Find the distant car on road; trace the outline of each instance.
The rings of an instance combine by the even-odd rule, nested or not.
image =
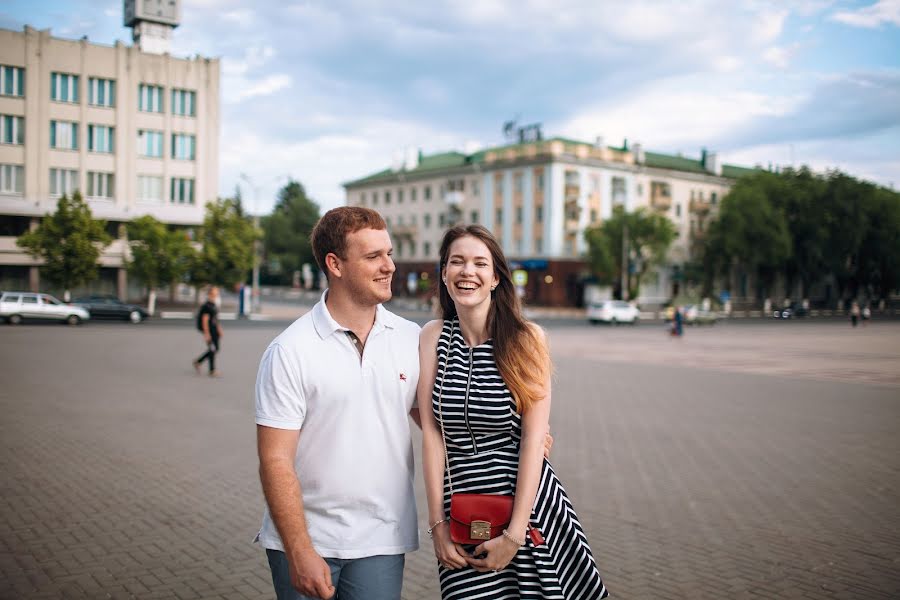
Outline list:
[[[802,304],[794,302],[787,307],[779,309],[775,309],[772,314],[773,318],[784,319],[799,318],[808,316],[808,311]]]
[[[18,324],[26,320],[54,320],[74,325],[90,319],[90,314],[82,307],[66,304],[47,294],[40,293],[7,291],[0,294],[0,318],[13,325]]]
[[[702,308],[696,305],[687,305],[685,308],[685,323],[693,325],[702,325],[707,324],[711,325],[717,323],[718,317],[714,312],[702,309]]]
[[[587,318],[593,325],[602,322],[613,324],[622,323],[638,324],[639,319],[639,310],[634,306],[626,302],[618,300],[607,300],[589,304],[587,311]]]
[[[124,303],[114,296],[108,295],[95,295],[77,298],[73,300],[73,304],[80,306],[87,310],[90,314],[91,318],[98,319],[117,319],[126,320],[136,324],[141,322],[149,316],[146,310],[139,306],[131,304]]]

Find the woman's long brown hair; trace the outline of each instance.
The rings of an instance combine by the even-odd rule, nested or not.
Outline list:
[[[478,225],[452,227],[444,236],[440,251],[440,265],[442,274],[447,264],[451,244],[461,237],[470,236],[482,241],[487,247],[491,255],[495,274],[500,280],[493,293],[487,320],[487,330],[493,341],[494,357],[501,376],[512,394],[517,406],[517,412],[523,413],[548,393],[547,384],[552,368],[547,344],[534,325],[528,322],[523,315],[508,263],[495,237],[485,227]],[[457,315],[457,311],[446,285],[439,285],[439,299],[443,319],[454,319]]]

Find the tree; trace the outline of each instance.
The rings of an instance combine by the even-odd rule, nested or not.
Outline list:
[[[64,289],[64,301],[69,301],[71,288],[93,280],[98,274],[98,261],[105,247],[113,240],[105,231],[107,222],[93,219],[90,209],[83,200],[80,192],[76,191],[71,198],[64,195],[58,200],[56,213],[45,215],[37,228],[22,235],[17,240],[17,245],[25,249],[28,254],[42,261],[41,275],[52,283]]]
[[[769,197],[772,182],[767,179],[775,174],[762,172],[738,180],[722,202],[718,219],[712,222],[709,229],[705,263],[719,274],[728,276],[733,268],[754,274],[761,285],[761,295],[767,298],[779,273],[783,272],[785,263],[791,255],[791,239],[784,214]]]
[[[148,287],[148,313],[155,314],[156,290],[161,284],[170,284],[183,277],[189,270],[197,255],[184,231],[171,231],[162,223],[150,215],[146,215],[128,223],[127,228],[132,258],[127,264],[128,271]]]
[[[267,274],[276,278],[283,284],[291,284],[293,271],[299,271],[304,263],[316,264],[308,237],[320,216],[318,205],[308,197],[302,184],[291,179],[279,192],[278,199],[272,214],[262,218],[261,224],[264,234],[264,246]]]
[[[886,188],[876,188],[871,190],[865,199],[865,210],[867,214],[868,227],[860,245],[858,256],[860,280],[868,296],[886,300],[894,290],[900,289],[900,194]]]
[[[613,286],[615,298],[622,298],[623,236],[627,238],[627,249],[630,272],[626,274],[629,296],[634,298],[639,295],[641,279],[651,267],[660,264],[664,261],[669,247],[677,234],[674,224],[665,217],[642,208],[627,214],[622,206],[618,206],[613,209],[613,215],[604,222],[585,231],[585,238],[588,244],[588,258],[592,271],[601,283]]]
[[[640,208],[627,216],[628,224],[628,244],[631,254],[630,259],[635,263],[633,268],[634,280],[629,286],[631,297],[636,298],[639,294],[641,280],[650,268],[662,264],[665,260],[669,247],[678,234],[674,224],[664,215],[654,212],[649,212],[644,208]]]
[[[221,199],[207,205],[205,219],[200,231],[198,240],[202,245],[191,269],[191,279],[196,284],[215,284],[230,287],[246,279],[254,261],[254,241],[260,237],[260,233],[254,226],[251,220],[239,212],[239,203],[233,199]]]

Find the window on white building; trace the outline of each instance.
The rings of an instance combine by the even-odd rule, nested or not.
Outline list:
[[[426,228],[430,228],[431,226],[431,222],[432,218],[430,214],[425,214],[423,218],[424,222],[424,227]]]
[[[159,113],[163,112],[163,88],[159,86],[144,84],[139,84],[138,110],[144,112],[154,112]]]
[[[20,67],[9,66],[5,65],[0,65],[0,95],[24,97],[24,69]]]
[[[50,196],[72,195],[79,187],[78,176],[78,170],[51,168],[49,171]]]
[[[625,204],[627,199],[626,182],[625,178],[621,177],[613,177],[611,180],[611,196],[613,205],[621,204]]]
[[[424,198],[426,201],[431,199],[432,193],[432,191],[431,186],[426,186],[424,189]]]
[[[24,167],[21,165],[0,164],[0,193],[22,195],[24,190]]]
[[[470,222],[473,224],[477,224],[479,221],[479,213],[477,210],[473,210],[470,214]]]
[[[503,221],[503,209],[501,208],[497,208],[496,210],[496,214],[495,221],[497,225],[502,225]]]
[[[414,187],[410,189],[410,201],[412,202],[416,202],[417,200],[417,194],[418,188]]]
[[[137,181],[137,200],[143,202],[160,204],[163,200],[163,178],[159,176],[139,175]]]
[[[535,222],[540,223],[543,221],[543,205],[539,205],[535,207]]]
[[[96,106],[111,107],[115,107],[115,81],[108,79],[90,77],[88,90],[89,94],[89,104]]]
[[[88,151],[102,153],[114,153],[114,128],[107,126],[88,124]]]
[[[179,89],[173,89],[171,93],[171,109],[173,114],[183,116],[194,117],[196,113],[196,95],[194,91]]]
[[[170,202],[174,204],[194,204],[194,180],[190,178],[172,178],[170,184]]]
[[[20,116],[8,115],[0,115],[0,143],[7,144],[13,144],[20,145],[24,143],[24,118]]]
[[[59,102],[77,103],[79,99],[78,89],[79,85],[79,76],[77,75],[54,72],[51,75],[51,100]]]
[[[171,142],[172,148],[172,158],[183,160],[195,160],[196,146],[196,136],[188,134],[172,134]]]
[[[162,158],[163,154],[163,132],[150,130],[138,130],[138,152],[141,157]]]
[[[114,195],[114,175],[111,173],[95,172],[87,172],[87,196],[93,198],[112,199]]]
[[[78,150],[78,124],[74,122],[50,120],[50,147],[54,149]]]

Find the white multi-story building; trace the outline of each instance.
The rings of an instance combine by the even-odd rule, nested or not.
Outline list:
[[[198,57],[184,59],[165,54],[168,36],[177,21],[177,4],[170,2],[172,14],[155,22],[139,13],[126,16],[126,24],[135,27],[135,46],[117,42],[111,46],[51,37],[50,31],[25,27],[23,32],[0,29],[0,289],[41,287],[37,262],[16,246],[16,237],[37,224],[41,216],[54,211],[58,196],[80,190],[96,218],[107,220],[109,233],[116,239],[101,257],[101,276],[94,288],[129,296],[124,264],[126,248],[123,223],[148,214],[168,224],[190,226],[202,223],[206,203],[217,198],[219,129],[219,60]]]
[[[680,233],[669,255],[670,265],[657,270],[642,286],[642,300],[649,302],[663,301],[672,296],[678,277],[675,268],[690,259],[692,243],[703,235],[710,214],[738,176],[750,170],[720,163],[716,154],[704,152],[700,160],[643,151],[640,144],[609,147],[599,138],[594,144],[567,139],[555,138],[487,149],[470,154],[454,152],[433,155],[409,154],[402,164],[345,184],[348,205],[373,207],[386,217],[394,242],[397,291],[404,290],[411,272],[414,278],[433,277],[442,235],[450,225],[480,223],[494,232],[510,260],[529,274],[525,297],[532,302],[555,305],[575,304],[580,302],[587,249],[583,231],[609,217],[614,206],[622,205],[629,211],[644,206],[668,215]]]

